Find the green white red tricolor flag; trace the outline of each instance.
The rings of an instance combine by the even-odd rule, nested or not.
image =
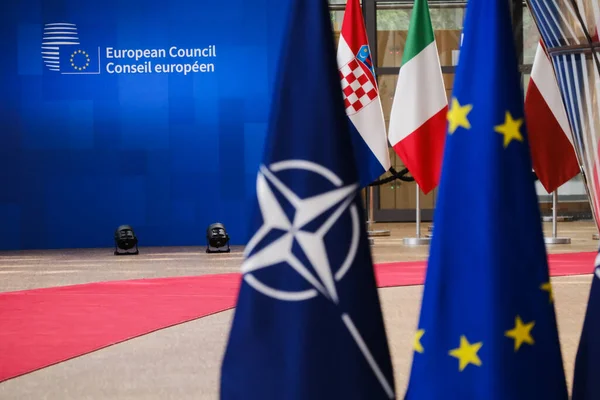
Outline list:
[[[446,130],[447,98],[431,21],[427,0],[415,0],[394,99],[391,111],[388,138],[390,143],[424,193],[428,193],[438,185],[441,169]]]

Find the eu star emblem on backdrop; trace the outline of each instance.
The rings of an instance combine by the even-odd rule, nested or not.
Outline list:
[[[345,109],[348,119],[355,160],[359,167],[359,183],[361,187],[365,187],[374,181],[381,175],[388,171],[391,165],[388,149],[384,118],[376,80],[375,73],[361,10],[359,0],[348,0],[341,29],[337,53],[337,59]]]
[[[100,52],[99,48],[87,48],[81,47],[63,46],[60,50],[60,72],[64,75],[95,75],[100,74]]]
[[[44,24],[44,29],[42,41],[41,52],[44,63],[49,70],[57,73],[74,75],[89,74],[100,74],[100,48],[91,46],[80,39],[80,34],[76,24],[67,22],[53,22]]]
[[[406,399],[567,399],[567,392],[538,203],[531,172],[532,168],[523,107],[523,95],[514,44],[508,0],[470,0],[467,5],[463,42],[448,115],[448,127],[440,187],[435,213],[435,229],[431,246],[419,324],[414,340],[414,356]]]
[[[360,202],[357,166],[352,155],[352,144],[343,104],[327,0],[295,0],[290,3],[290,12],[280,58],[264,158],[257,177],[257,201],[251,224],[252,236],[246,247],[242,270],[243,276],[234,317],[221,370],[220,399],[381,399],[394,398],[393,373]]]
[[[598,380],[598,372],[600,368],[600,262],[600,252],[595,261],[595,270],[589,297],[586,314],[575,362],[575,366],[572,397],[573,400],[595,400],[600,398],[600,383]]]

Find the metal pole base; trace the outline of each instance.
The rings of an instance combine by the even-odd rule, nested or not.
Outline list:
[[[592,239],[595,240],[600,240],[600,234],[596,233],[597,234],[593,234]]]
[[[388,230],[370,230],[366,233],[368,233],[368,237],[380,237],[391,236],[391,232]]]
[[[546,244],[569,244],[571,243],[571,239],[567,237],[545,237],[544,240]]]
[[[556,190],[552,193],[552,216],[543,218],[544,221],[552,221],[552,237],[545,237],[544,240],[546,244],[570,244],[572,239],[565,237],[558,237],[557,230],[557,222],[560,220],[565,220],[565,217],[560,217],[557,215],[558,207],[558,194]]]
[[[427,237],[418,237],[416,238],[404,238],[403,241],[404,245],[411,246],[429,245],[431,242],[431,238]]]
[[[557,222],[562,222],[573,221],[573,216],[557,216]],[[553,217],[551,216],[546,216],[542,217],[542,219],[543,222],[551,222],[553,221]]]

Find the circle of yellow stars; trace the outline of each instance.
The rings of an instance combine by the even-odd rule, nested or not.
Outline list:
[[[531,331],[535,324],[535,321],[526,324],[522,321],[520,316],[518,314],[515,319],[515,326],[513,329],[505,331],[505,336],[514,339],[514,348],[515,352],[518,351],[522,344],[525,343],[532,345],[535,343],[531,335]]]
[[[453,357],[458,359],[459,364],[458,366],[460,373],[469,365],[481,366],[482,362],[478,354],[483,345],[483,342],[477,342],[471,343],[465,335],[461,335],[460,340],[459,347],[450,350],[448,354]],[[525,323],[518,314],[514,321],[514,328],[504,331],[504,336],[514,340],[514,351],[518,352],[521,348],[523,344],[534,345],[535,341],[531,332],[535,325],[535,320]],[[414,335],[413,344],[413,350],[418,353],[423,354],[425,349],[421,341],[425,334],[425,329],[418,329]],[[550,281],[542,284],[539,289],[548,293],[549,303],[553,303],[553,293]]]
[[[472,128],[468,119],[468,115],[474,106],[469,104],[462,106],[460,104],[456,98],[453,98],[451,104],[450,108],[447,114],[447,118],[449,122],[449,126],[448,129],[450,134],[452,134],[460,127],[467,129]]]
[[[470,342],[466,335],[461,335],[460,340],[459,347],[450,350],[448,354],[457,359],[459,363],[458,368],[461,373],[468,365],[481,366],[482,362],[478,354],[483,345],[483,342]],[[454,134],[458,128],[462,128],[468,130],[472,128],[468,117],[473,108],[472,104],[461,105],[457,98],[453,98],[447,114],[448,126],[448,131],[450,135]],[[504,336],[514,340],[514,351],[516,352],[520,350],[523,344],[534,345],[535,342],[531,332],[535,325],[535,321],[524,322],[519,314],[514,318],[514,328],[504,331]],[[494,126],[494,131],[503,135],[503,147],[506,149],[512,141],[523,142],[523,137],[520,130],[523,124],[523,119],[519,118],[515,119],[509,111],[505,111],[504,123]],[[418,329],[415,334],[413,341],[413,347],[414,351],[421,354],[426,351],[421,341],[426,332],[424,329]],[[548,293],[549,303],[553,303],[553,293],[550,281],[540,284],[539,289]]]
[[[463,371],[467,365],[472,364],[477,366],[481,366],[482,364],[481,360],[477,354],[483,345],[483,342],[471,343],[467,339],[465,335],[461,335],[460,340],[460,344],[458,348],[453,349],[449,351],[449,355],[458,359],[459,361],[459,371]]]
[[[475,342],[471,343],[465,335],[461,335],[460,340],[459,347],[450,350],[448,354],[453,357],[458,359],[459,365],[458,365],[460,373],[469,365],[481,366],[482,362],[478,354],[483,345],[483,342]],[[517,352],[524,343],[531,345],[536,344],[531,334],[532,329],[535,325],[535,321],[524,323],[518,314],[515,318],[515,327],[506,331],[503,335],[514,340],[514,351]],[[413,345],[414,351],[422,354],[425,351],[420,339],[425,335],[425,330],[419,329],[415,335]]]
[[[70,59],[71,66],[76,70],[81,71],[86,70],[90,63],[90,58],[88,54],[88,53],[83,50],[79,49],[71,54]],[[82,55],[84,56],[86,61],[84,65],[83,66],[79,66],[74,63],[75,57],[78,55]]]
[[[413,345],[415,351],[419,353],[423,353],[424,349],[421,343],[421,339],[423,336],[425,332],[425,330],[421,329],[419,329],[415,334]]]
[[[493,128],[498,133],[504,135],[503,145],[506,149],[512,140],[523,141],[523,138],[520,132],[520,129],[523,123],[523,118],[515,120],[510,113],[511,112],[506,111],[505,116],[505,120],[504,124],[498,125]]]
[[[457,98],[452,98],[451,104],[447,114],[448,126],[448,130],[449,134],[453,134],[458,128],[471,129],[471,125],[468,116],[473,108],[472,104],[461,105]],[[506,148],[513,140],[523,142],[523,137],[520,130],[523,124],[523,118],[514,119],[512,115],[509,111],[506,111],[504,123],[494,126],[494,131],[502,135],[503,135],[503,147]]]
[[[549,303],[552,303],[554,298],[553,296],[553,292],[552,287],[550,281],[543,283],[540,287],[541,290],[548,292],[549,299]]]

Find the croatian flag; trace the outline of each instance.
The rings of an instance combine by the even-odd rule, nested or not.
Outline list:
[[[340,75],[346,114],[349,119],[354,153],[359,175],[360,186],[364,187],[371,183],[388,170],[390,165],[384,118],[380,101],[373,63],[371,56],[359,0],[348,0],[342,25],[338,48],[337,59]]]

